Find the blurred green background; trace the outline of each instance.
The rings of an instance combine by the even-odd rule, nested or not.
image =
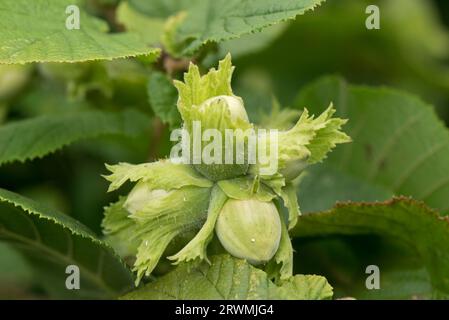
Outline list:
[[[215,47],[201,61],[204,70],[211,66],[228,51],[232,53],[235,66],[234,85],[236,93],[244,98],[251,118],[254,122],[261,122],[271,109],[273,95],[285,107],[291,106],[301,87],[323,75],[336,74],[355,84],[385,85],[413,93],[433,105],[443,122],[449,124],[449,2],[445,0],[329,0],[323,6],[293,22],[272,27],[261,33],[226,42]],[[0,167],[0,186],[52,206],[79,220],[100,235],[103,207],[117,198],[117,193],[106,193],[107,183],[100,175],[105,173],[104,164],[124,161],[139,163],[167,156],[170,146],[168,142],[169,128],[153,117],[146,133],[138,138],[103,138],[78,143],[40,159],[24,163],[11,163]],[[95,62],[72,65],[39,64],[23,66],[0,66],[0,124],[15,120],[47,114],[76,112],[85,109],[100,109],[115,110],[135,108],[151,115],[152,111],[147,91],[148,83],[154,68],[135,60],[120,60],[109,62]],[[379,244],[387,241],[393,253],[402,252],[404,261],[414,259],[407,252],[389,240],[370,237],[355,240],[344,238],[298,242],[307,263],[299,263],[298,271],[326,275],[332,283],[338,283],[337,293],[357,292],[352,283],[364,277],[359,268],[377,257]],[[42,284],[35,278],[24,260],[6,244],[0,244],[0,298],[26,298],[47,297]],[[367,30],[365,26],[365,9],[368,4],[378,4],[381,10],[381,30]],[[88,2],[91,12],[108,19],[119,1],[92,0]],[[426,292],[426,274],[422,273],[423,280],[410,283]],[[407,282],[407,274],[391,274]],[[305,198],[301,204],[304,209],[311,205]],[[362,242],[367,245],[361,248],[356,245]],[[180,71],[172,76],[181,77]],[[389,256],[382,252],[382,259]],[[116,30],[120,25],[112,25]]]

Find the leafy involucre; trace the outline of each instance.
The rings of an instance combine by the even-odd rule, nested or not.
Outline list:
[[[152,163],[146,163],[135,165],[127,163],[120,163],[116,165],[106,165],[111,174],[104,177],[111,183],[108,191],[112,191],[117,189],[123,185],[126,181],[136,182],[140,180],[150,185],[152,189],[162,189],[167,190],[180,188],[184,186],[193,185],[201,187],[211,187],[213,183],[204,178],[189,165],[177,164],[170,162],[170,160],[162,160]]]
[[[35,62],[72,62],[103,59],[111,59],[142,55],[147,55],[152,60],[157,57],[159,50],[147,46],[137,35],[129,33],[107,34],[108,28],[107,23],[91,16],[82,10],[82,1],[78,0],[2,0],[0,7],[0,27],[2,31],[0,35],[0,62],[9,64]],[[66,12],[66,8],[71,5],[77,5],[80,9],[80,29],[69,30],[66,26],[66,19],[71,19]]]
[[[223,206],[228,199],[224,192],[219,187],[215,185],[211,192],[207,214],[207,219],[201,229],[191,241],[179,252],[173,256],[167,258],[175,261],[175,265],[181,262],[188,262],[197,259],[209,261],[207,255],[207,247],[213,236],[216,222]]]
[[[339,203],[334,209],[324,212],[300,216],[298,223],[291,233],[295,237],[309,237],[339,235],[377,234],[383,236],[391,236],[401,241],[416,251],[430,275],[433,288],[445,294],[449,294],[449,221],[445,218],[439,217],[437,213],[429,209],[422,203],[406,198],[395,198],[391,201],[380,203]]]
[[[192,186],[187,186],[179,189],[171,190],[164,196],[152,199],[148,196],[147,204],[128,217],[134,220],[134,232],[130,241],[140,241],[133,270],[137,272],[136,285],[140,280],[144,275],[149,276],[159,261],[164,251],[173,239],[179,235],[192,231],[196,231],[200,229],[202,224],[206,219],[207,208],[210,195],[210,188],[204,188]]]
[[[195,2],[194,5],[187,10],[187,14],[183,20],[176,28],[175,36],[175,41],[184,45],[184,49],[180,52],[185,55],[191,55],[203,45],[208,42],[217,42],[237,38],[243,35],[260,31],[262,29],[280,22],[292,19],[319,5],[324,0],[285,0],[283,1],[271,0],[205,0]]]
[[[231,84],[231,80],[234,69],[231,60],[231,56],[227,54],[226,58],[219,62],[219,65],[217,69],[212,69],[205,75],[201,76],[198,66],[190,63],[189,70],[184,75],[184,82],[175,80],[174,84],[177,89],[179,94],[178,103],[178,109],[184,121],[190,121],[192,117],[191,113],[194,106],[198,106],[205,101],[210,98],[222,95],[232,96],[233,94]]]
[[[308,160],[308,163],[312,164],[323,161],[331,150],[335,148],[337,144],[347,143],[351,141],[351,138],[345,133],[340,131],[342,126],[347,123],[347,121],[339,118],[331,118],[335,112],[335,110],[332,105],[322,113],[318,118],[313,121],[316,132],[311,142],[307,147],[311,151],[311,156]]]
[[[310,115],[308,110],[304,109],[299,120],[291,129],[284,131],[280,131],[277,136],[278,144],[278,166],[285,177],[289,176],[290,167],[295,167],[295,163],[300,162],[305,165],[306,163],[313,164],[322,161],[333,148],[338,144],[346,143],[351,141],[350,137],[341,131],[342,126],[348,121],[340,118],[331,118],[335,111],[332,104],[317,117]],[[262,139],[258,139],[258,146],[262,148],[267,148],[271,143],[271,136],[266,134]],[[261,165],[257,164],[249,169],[255,174],[259,173]]]
[[[129,212],[124,207],[126,197],[120,197],[120,200],[104,208],[104,218],[101,224],[103,228],[103,232],[105,236],[105,241],[112,246],[117,253],[123,258],[136,255],[138,247],[140,243],[137,238],[133,240],[133,236],[135,233],[134,221],[129,218]]]
[[[282,281],[289,278],[293,275],[293,249],[290,237],[288,231],[287,226],[281,213],[280,212],[281,222],[281,226],[282,230],[281,233],[281,237],[278,250],[275,255],[273,260],[269,263],[267,267],[267,271],[275,277],[279,277]]]
[[[140,289],[126,295],[121,299],[138,300],[147,299],[156,300],[177,299],[181,300],[188,299],[243,299],[247,300],[266,299],[327,299],[332,297],[332,289],[324,277],[305,275],[298,275],[285,282],[282,286],[277,286],[269,280],[264,272],[255,268],[243,260],[233,258],[228,255],[212,256],[210,265],[205,262],[198,264],[187,264],[181,265],[177,269]]]
[[[301,160],[304,159],[311,164],[322,161],[333,148],[335,148],[336,144],[350,142],[349,136],[339,130],[348,121],[337,118],[331,118],[335,111],[332,104],[316,118],[313,115],[309,117],[309,111],[305,109],[296,125],[290,130],[280,133],[279,138],[279,166],[284,168],[286,161],[297,159]]]
[[[8,124],[0,127],[0,165],[6,163],[14,161],[24,161],[41,157],[71,143],[82,139],[93,138],[106,135],[126,135],[131,136],[144,132],[149,126],[149,119],[141,113],[136,111],[126,111],[119,113],[111,113],[96,111],[37,117]]]
[[[31,200],[6,190],[0,188],[0,239],[11,242],[18,249],[32,262],[32,266],[38,271],[46,284],[53,290],[71,297],[96,298],[113,298],[129,289],[132,285],[132,275],[119,258],[113,253],[112,249],[100,240],[86,227],[68,216],[51,209],[46,208]],[[67,276],[65,270],[68,265],[77,265],[80,270],[80,290],[67,290],[65,283]]]
[[[301,215],[300,209],[298,203],[296,192],[296,187],[297,186],[292,183],[288,183],[282,190],[281,192],[281,196],[285,206],[287,207],[289,213],[288,220],[288,226],[287,224],[288,229],[290,229],[296,225],[298,216]]]
[[[382,200],[391,195],[406,195],[425,202],[445,214],[449,213],[449,179],[447,173],[449,169],[449,133],[430,106],[413,96],[385,88],[380,89],[348,85],[341,79],[332,77],[323,79],[304,89],[298,98],[296,105],[301,108],[305,106],[315,113],[321,112],[324,106],[331,101],[335,103],[338,117],[350,119],[345,130],[354,141],[331,153],[323,166],[328,174],[326,177],[316,178],[311,174],[305,177],[299,197],[301,205],[305,211],[327,209],[337,200],[371,200],[370,193],[367,189],[368,185],[374,196],[384,196],[376,200]],[[308,206],[308,199],[318,198],[317,194],[307,193],[313,190],[319,190],[320,206]],[[346,183],[348,179],[340,177],[340,175],[350,178],[354,183],[358,181],[359,187],[355,186],[349,190]],[[347,194],[342,198],[335,197],[335,190],[348,190]]]
[[[209,180],[202,178],[190,165],[174,164],[167,160],[162,160],[158,162],[135,165],[124,163],[107,167],[113,174],[104,177],[111,182],[109,191],[117,189],[127,181],[138,182],[126,199],[122,199],[107,208],[105,212],[105,218],[102,225],[112,245],[123,255],[136,254],[134,269],[137,273],[137,285],[143,276],[149,276],[159,261],[168,245],[178,236],[184,233],[199,230],[206,219],[212,184]],[[201,245],[209,241],[209,234],[205,234],[205,238],[181,252],[179,259],[191,257],[193,252],[204,253],[200,250]],[[130,246],[124,246],[119,242],[124,238]]]

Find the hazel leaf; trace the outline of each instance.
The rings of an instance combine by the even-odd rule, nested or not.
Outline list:
[[[144,114],[135,110],[128,110],[116,113],[101,111],[87,111],[72,113],[52,115],[46,115],[9,123],[0,127],[0,165],[16,161],[22,162],[33,159],[40,158],[65,146],[81,140],[113,135],[114,136],[123,136],[134,137],[148,130],[149,126],[149,118]]]
[[[79,298],[104,299],[117,297],[132,288],[132,274],[112,249],[105,242],[101,240],[87,227],[71,217],[58,211],[8,190],[0,189],[0,240],[9,242],[28,260],[33,263],[30,264],[47,289],[58,296],[72,299]],[[81,274],[79,290],[68,290],[64,285],[67,276],[65,272],[68,265],[77,265]]]
[[[81,0],[35,0],[31,1],[25,0],[2,0],[0,7],[0,27],[2,31],[0,35],[0,63],[11,64],[20,64],[34,62],[75,62],[104,59],[108,60],[127,57],[144,56],[153,61],[160,54],[160,49],[153,48],[146,45],[137,34],[129,33],[108,33],[109,29],[106,22],[89,15],[83,8]],[[67,28],[69,20],[79,18],[79,27]],[[73,11],[68,9],[76,7],[79,12],[78,18]]]
[[[278,286],[269,280],[266,273],[252,266],[244,260],[233,258],[228,255],[216,255],[211,258],[211,265],[204,262],[187,263],[178,266],[175,270],[140,288],[123,296],[122,300],[165,300],[169,299],[184,300],[204,300],[208,299],[227,300],[277,300],[281,299],[300,300],[318,300],[331,298],[333,294],[332,288],[324,277],[312,275],[296,275],[283,282]]]
[[[308,238],[343,235],[349,236],[360,235],[375,235],[389,237],[396,240],[404,245],[403,251],[407,248],[411,249],[418,261],[422,263],[430,277],[430,282],[434,291],[449,295],[449,260],[448,255],[449,249],[447,248],[449,237],[449,221],[447,217],[442,217],[435,211],[426,206],[423,202],[404,197],[398,197],[384,202],[360,203],[350,202],[340,203],[330,210],[305,215],[301,216],[297,225],[291,232],[293,237]],[[389,260],[388,264],[393,263]]]
[[[307,105],[315,113],[323,112],[323,106],[333,99],[336,103],[338,117],[351,119],[345,129],[355,142],[337,148],[321,166],[312,168],[302,183],[304,190],[298,194],[303,211],[320,211],[331,207],[335,202],[348,200],[363,201],[385,200],[394,195],[406,195],[425,202],[445,215],[449,214],[449,179],[447,173],[449,169],[449,132],[446,126],[438,117],[433,107],[414,95],[391,89],[352,85],[338,77],[325,77],[305,87],[298,96],[295,106],[300,107]],[[320,194],[320,200],[315,202],[316,194]]]
[[[281,2],[273,0],[204,0],[202,1],[196,1],[187,11],[186,17],[176,27],[172,36],[181,47],[180,54],[185,55],[192,55],[203,45],[210,42],[217,43],[226,40],[235,39],[247,34],[258,32],[263,29],[281,22],[293,19],[302,14],[313,9],[323,2],[323,0],[285,0]]]
[[[149,97],[149,101],[154,112],[163,122],[168,124],[171,130],[180,126],[181,121],[179,113],[176,107],[176,103],[178,98],[176,89],[173,85],[171,80],[163,73],[155,71],[151,75],[147,87],[147,92]]]

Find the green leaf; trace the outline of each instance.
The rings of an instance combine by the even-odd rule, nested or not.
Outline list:
[[[324,0],[286,0],[281,2],[273,0],[205,0],[203,1],[198,1],[187,10],[187,14],[179,24],[175,25],[175,39],[177,43],[185,44],[180,54],[187,55],[191,55],[197,51],[203,44],[210,42],[218,42],[238,38],[243,35],[258,32],[262,29],[284,21],[294,19],[321,4]]]
[[[99,239],[86,227],[70,217],[59,212],[45,207],[31,200],[6,190],[0,188],[0,239],[11,242],[11,244],[23,253],[35,270],[39,272],[40,278],[51,290],[67,297],[98,298],[112,298],[128,290],[132,285],[132,273],[115,254],[112,249]],[[75,265],[79,267],[80,273],[80,290],[67,290],[65,283],[68,276],[65,271],[68,265]]]
[[[300,184],[299,189],[297,189],[298,201],[301,205],[301,211],[304,213],[316,212],[332,208],[336,201],[343,201],[350,200],[356,202],[365,201],[372,202],[382,200],[387,200],[393,196],[392,192],[387,190],[381,186],[360,179],[360,178],[349,175],[344,171],[341,171],[330,163],[330,159],[322,163],[314,165],[309,168],[303,173]]]
[[[304,300],[320,300],[331,299],[333,295],[333,290],[332,288],[324,277],[316,275],[295,275],[287,281],[282,282],[282,285],[279,289],[279,296],[275,299]]]
[[[84,139],[93,138],[106,135],[119,135],[134,136],[143,132],[149,127],[149,118],[139,112],[130,110],[118,113],[111,113],[96,111],[64,114],[49,116],[43,116],[29,119],[7,124],[0,128],[0,165],[14,161],[24,161],[44,156],[76,141]]]
[[[145,0],[130,0],[126,3],[122,3],[119,8],[118,14],[120,19],[129,30],[134,30],[140,34],[143,38],[154,42],[155,40],[163,44],[164,50],[174,56],[178,56],[184,45],[177,42],[176,35],[177,26],[181,23],[185,15],[185,11],[194,6],[202,0],[153,0],[149,1]]]
[[[180,11],[185,10],[199,2],[204,0],[149,0],[129,0],[128,2],[130,7],[139,12],[153,18],[160,18],[165,19],[179,12]]]
[[[361,235],[336,235],[325,237],[313,237],[295,238],[294,245],[298,253],[295,257],[295,272],[305,274],[314,273],[319,274],[327,278],[334,288],[334,298],[353,297],[357,299],[424,299],[432,297],[432,287],[429,274],[425,267],[421,258],[416,252],[413,247],[399,238],[394,238],[385,234],[365,234]],[[374,264],[379,267],[380,275],[380,290],[368,290],[366,284],[367,279],[371,282],[373,278],[368,278],[370,273],[366,272],[367,267]]]
[[[181,265],[170,273],[149,284],[142,288],[123,296],[122,299],[131,300],[140,300],[144,299],[155,300],[177,299],[181,300],[190,299],[242,299],[246,300],[269,299],[327,299],[332,297],[332,289],[324,277],[305,275],[298,275],[285,282],[282,286],[277,286],[268,279],[266,273],[252,266],[243,260],[233,258],[228,255],[212,256],[210,265],[206,263],[188,264]]]
[[[235,58],[258,52],[268,47],[287,29],[288,23],[280,23],[267,28],[262,32],[250,34],[245,36],[241,38],[237,38],[224,42],[220,44],[219,52],[219,56],[223,56],[229,52]]]
[[[294,237],[304,238],[343,235],[353,235],[376,234],[384,237],[388,236],[398,240],[416,253],[430,275],[430,280],[434,290],[445,294],[449,293],[449,235],[449,221],[445,218],[440,217],[437,212],[433,211],[420,202],[404,197],[381,203],[341,203],[329,211],[300,216],[298,223],[291,233]]]
[[[160,72],[153,72],[150,77],[147,90],[151,107],[155,113],[164,123],[168,123],[170,128],[175,128],[180,126],[181,122],[181,118],[177,108],[178,93],[171,80],[167,76]]]
[[[380,0],[376,2],[368,0],[341,0],[339,1],[328,1],[314,13],[307,14],[290,23],[288,29],[271,45],[265,49],[244,57],[237,62],[239,69],[239,82],[248,74],[256,72],[261,77],[269,77],[272,89],[281,100],[283,105],[291,105],[292,99],[297,95],[298,86],[306,84],[313,79],[329,73],[342,75],[359,83],[380,84],[408,90],[417,94],[438,107],[439,113],[447,117],[448,113],[447,103],[449,79],[448,66],[444,63],[449,57],[449,39],[447,27],[442,21],[435,2],[423,0],[400,0],[396,1]],[[381,11],[381,29],[374,32],[363,27],[368,15],[364,14],[367,6],[376,3]],[[294,54],[286,54],[286,52],[301,52],[301,60]],[[323,50],[323,43],[333,51],[331,55],[328,50]],[[348,43],[358,50],[348,51]],[[242,97],[247,97],[235,86]],[[310,40],[313,33],[313,41]]]
[[[431,106],[411,95],[389,89],[347,85],[342,79],[330,77],[323,79],[302,90],[296,102],[297,107],[307,106],[312,112],[319,113],[330,100],[335,103],[338,116],[350,119],[345,130],[354,141],[335,150],[322,168],[328,168],[327,185],[333,188],[319,189],[319,194],[310,194],[308,188],[301,188],[300,203],[307,207],[307,199],[332,197],[334,201],[339,200],[373,200],[365,198],[369,188],[382,200],[391,195],[406,195],[425,202],[430,206],[439,210],[444,214],[449,213],[449,179],[447,175],[449,168],[449,132],[443,123],[439,120]],[[310,186],[318,180],[312,171],[305,183]],[[334,191],[343,189],[349,190],[347,194],[340,198],[342,194]],[[347,183],[351,179],[350,191]],[[359,190],[365,193],[363,198]],[[339,176],[347,177],[340,180]],[[357,185],[365,187],[359,189]]]
[[[158,17],[151,17],[144,14],[134,9],[130,3],[126,2],[121,2],[118,7],[116,12],[117,16],[117,20],[126,27],[127,31],[132,32],[138,33],[147,44],[155,44],[160,42],[160,38],[163,33],[164,29],[165,19]]]
[[[166,51],[176,56],[183,50],[183,43],[178,43],[177,28],[184,18],[185,12],[200,5],[206,1],[203,0],[131,0],[120,3],[117,12],[117,20],[124,25],[128,31],[139,33],[142,38],[149,43],[163,43]],[[245,40],[236,39],[225,43],[220,52],[223,56],[228,52],[236,52],[238,55],[258,50],[266,46],[285,29],[285,25],[275,25],[266,32],[252,35],[248,37],[249,42]]]
[[[29,284],[33,282],[31,268],[25,259],[10,244],[2,242],[0,245],[0,283],[13,284],[13,285],[22,284]],[[0,292],[0,296],[6,293]]]
[[[107,23],[89,15],[81,8],[82,0],[35,0],[31,2],[26,0],[3,0],[0,6],[0,28],[2,32],[0,36],[0,63],[10,64],[36,62],[72,62],[92,60],[121,58],[144,55],[153,60],[158,56],[160,50],[147,46],[138,35],[130,33],[124,33],[108,34],[108,28]],[[80,10],[80,28],[71,30],[66,27],[66,19],[71,19],[70,14],[66,14],[66,8],[71,5],[77,5]]]

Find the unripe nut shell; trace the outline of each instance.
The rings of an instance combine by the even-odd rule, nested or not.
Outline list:
[[[278,249],[281,236],[281,222],[276,207],[273,202],[265,202],[253,199],[245,200],[241,200],[229,199],[223,207],[216,223],[216,233],[223,247],[232,255],[238,258],[242,258],[255,265],[263,264],[271,259]]]

